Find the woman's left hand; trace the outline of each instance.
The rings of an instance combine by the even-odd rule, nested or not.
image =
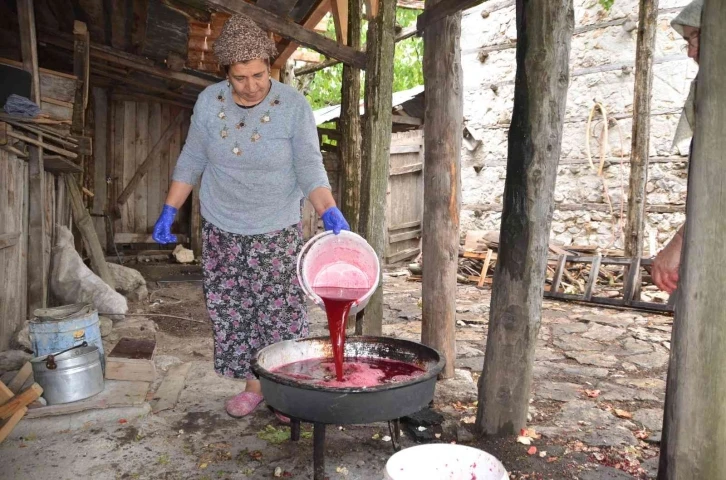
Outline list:
[[[335,235],[339,234],[341,230],[349,231],[350,227],[342,213],[337,207],[334,206],[327,209],[321,216],[326,231],[332,230]]]

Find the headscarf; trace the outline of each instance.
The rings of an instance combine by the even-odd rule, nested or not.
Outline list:
[[[676,147],[682,142],[693,137],[693,128],[695,120],[695,102],[696,78],[691,83],[687,99],[677,126],[672,146]],[[685,38],[683,26],[688,26],[700,29],[703,0],[695,0],[683,8],[679,15],[674,18],[671,23],[672,28]]]
[[[219,36],[214,44],[214,52],[220,64],[226,66],[241,62],[245,62],[256,59],[273,59],[279,54],[274,42],[253,20],[243,14],[235,14],[226,21]]]

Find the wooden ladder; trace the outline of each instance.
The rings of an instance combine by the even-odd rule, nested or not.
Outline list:
[[[612,258],[604,257],[600,254],[593,256],[581,256],[562,254],[556,257],[557,264],[549,291],[545,290],[544,294],[545,298],[552,298],[585,302],[604,305],[630,307],[662,312],[673,312],[673,306],[671,302],[664,304],[653,302],[645,302],[640,299],[640,288],[641,268],[652,266],[653,259],[645,258]],[[602,297],[593,295],[595,284],[600,272],[600,267],[606,265],[619,265],[627,267],[627,272],[623,284],[623,298]],[[565,273],[567,263],[574,263],[591,264],[590,271],[584,293],[580,294],[569,294],[558,291]]]

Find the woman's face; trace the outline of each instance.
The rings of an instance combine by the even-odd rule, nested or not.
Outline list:
[[[683,31],[684,39],[688,42],[687,49],[687,53],[688,57],[694,59],[698,64],[699,60],[700,32],[700,29],[694,27],[688,26],[683,26]]]
[[[243,62],[236,63],[230,66],[228,72],[228,79],[233,88],[234,92],[238,95],[243,102],[251,104],[258,103],[263,100],[267,93],[270,85],[269,70],[269,66],[267,62],[261,59],[255,59],[248,62]]]

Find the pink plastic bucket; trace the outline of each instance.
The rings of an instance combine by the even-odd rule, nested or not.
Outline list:
[[[307,242],[298,256],[297,269],[298,279],[305,294],[324,310],[322,299],[314,293],[313,289],[323,287],[334,288],[367,289],[368,293],[359,299],[352,305],[350,313],[354,314],[363,309],[378,286],[380,275],[380,263],[378,257],[373,249],[360,235],[347,231],[342,231],[337,235],[327,231],[313,237]]]

